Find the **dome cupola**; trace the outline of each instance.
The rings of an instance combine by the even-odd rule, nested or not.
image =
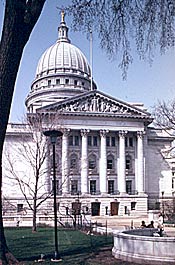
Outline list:
[[[97,89],[95,84],[93,81],[93,86],[91,86],[91,70],[88,62],[86,58],[79,48],[71,44],[71,42],[68,37],[68,28],[65,22],[65,15],[62,10],[61,18],[61,22],[58,28],[58,39],[55,44],[50,47],[44,52],[39,61],[37,66],[35,78],[31,86],[31,90],[26,100],[26,105],[29,112],[34,112],[39,107],[45,106],[79,94],[87,91]]]

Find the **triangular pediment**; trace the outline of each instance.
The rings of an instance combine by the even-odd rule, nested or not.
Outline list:
[[[54,112],[56,111],[60,111],[63,113],[77,113],[93,115],[93,114],[98,115],[109,115],[133,117],[148,118],[150,119],[150,114],[147,112],[129,104],[114,98],[101,92],[97,91],[90,91],[74,97],[53,104],[39,109],[45,112],[46,111],[50,111]]]

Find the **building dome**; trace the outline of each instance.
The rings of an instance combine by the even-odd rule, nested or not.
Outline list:
[[[55,103],[62,100],[79,94],[87,91],[96,89],[95,83],[91,81],[91,70],[88,62],[86,58],[79,48],[72,45],[68,37],[68,28],[66,25],[64,18],[64,14],[62,11],[62,17],[60,25],[58,28],[58,40],[42,54],[37,66],[35,78],[31,86],[31,90],[26,100],[26,105],[29,112],[34,112],[37,108]]]
[[[58,41],[44,52],[39,61],[36,72],[36,78],[39,78],[50,73],[58,73],[63,72],[63,68],[65,73],[67,71],[66,70],[70,72],[76,73],[79,75],[90,78],[91,74],[90,67],[87,61],[87,60],[81,51],[76,47],[69,42],[58,40]]]

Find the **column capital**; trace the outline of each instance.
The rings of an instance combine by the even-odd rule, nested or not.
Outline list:
[[[109,132],[109,130],[100,130],[100,135],[101,137],[105,137]]]
[[[81,136],[87,136],[90,131],[89,129],[81,129],[80,133],[81,131]]]
[[[137,137],[142,139],[145,133],[145,131],[137,131]]]
[[[119,131],[119,137],[124,138],[128,132],[127,130],[123,130]]]
[[[70,132],[70,129],[65,128],[62,130],[63,136],[69,136]]]

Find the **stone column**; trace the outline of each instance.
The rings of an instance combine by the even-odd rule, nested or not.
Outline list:
[[[125,136],[127,132],[128,131],[119,131],[119,166],[118,183],[118,189],[121,195],[126,193],[126,162],[125,145]]]
[[[100,158],[100,190],[101,194],[106,193],[107,193],[107,159],[106,142],[106,134],[109,132],[106,130],[100,130],[101,143],[100,148],[101,153]]]
[[[143,137],[144,133],[143,131],[139,131],[138,133],[137,131],[137,187],[138,193],[144,193],[144,163],[143,146]]]
[[[81,131],[82,140],[82,144],[81,159],[81,193],[84,194],[88,193],[88,162],[88,145],[87,136],[89,132],[89,130],[83,129]]]
[[[70,131],[70,129],[65,129],[63,130],[62,143],[62,191],[63,195],[65,193],[69,193],[69,173],[68,156],[68,138]]]

